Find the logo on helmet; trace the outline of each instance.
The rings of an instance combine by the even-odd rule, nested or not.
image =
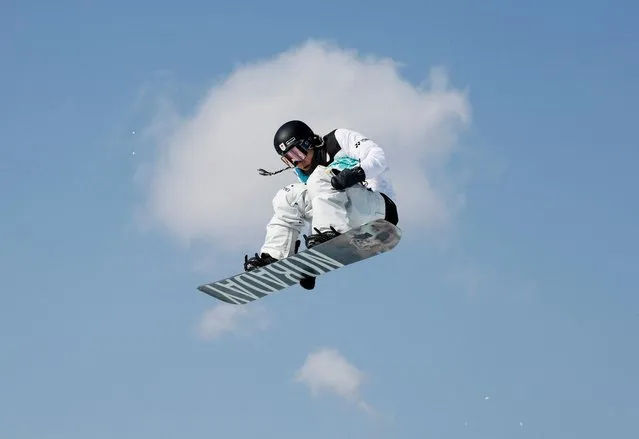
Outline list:
[[[285,151],[286,149],[286,145],[283,143],[281,143],[277,146],[281,149],[279,150]]]

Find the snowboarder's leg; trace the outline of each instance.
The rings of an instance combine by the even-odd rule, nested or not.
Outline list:
[[[312,227],[313,233],[317,232],[316,228],[321,232],[330,232],[332,226],[337,232],[342,233],[350,229],[349,219],[347,211],[348,199],[348,195],[346,191],[339,191],[333,188],[331,184],[331,179],[333,175],[331,169],[318,165],[307,181],[308,191],[308,199],[312,205],[313,213]]]
[[[305,185],[300,183],[294,183],[279,190],[273,199],[272,204],[274,213],[266,228],[266,234],[264,243],[260,250],[260,253],[266,253],[276,259],[281,259],[295,253],[296,242],[301,232],[305,225],[305,220],[310,221],[312,214],[311,204],[307,202],[307,189]]]
[[[266,227],[266,237],[259,254],[257,253],[251,258],[245,257],[244,269],[248,271],[271,263],[297,253],[300,243],[298,237],[302,230],[312,218],[312,208],[311,203],[307,201],[307,186],[298,182],[287,186],[277,192],[272,202],[274,214]],[[307,290],[314,290],[316,279],[313,277],[308,277],[300,280],[300,285]]]
[[[374,220],[379,219],[386,218],[386,202],[381,193],[367,188],[360,184],[345,189],[349,202],[346,209],[349,220],[349,228],[355,228]]]
[[[332,173],[330,169],[318,166],[308,180],[308,198],[313,208],[313,216],[312,227],[314,234],[318,230],[323,233],[330,233],[333,227],[337,232],[342,233],[376,219],[386,217],[387,202],[381,193],[369,189],[360,183],[341,191],[334,189],[331,183]]]

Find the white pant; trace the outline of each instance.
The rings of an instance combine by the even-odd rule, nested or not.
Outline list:
[[[325,232],[332,226],[339,232],[344,232],[373,220],[385,217],[385,200],[379,192],[372,191],[359,183],[343,191],[336,191],[331,184],[332,170],[323,166],[318,166],[308,179],[306,184],[296,183],[289,185],[277,192],[272,202],[274,213],[266,228],[266,237],[260,252],[269,254],[276,259],[281,259],[294,253],[295,243],[304,227],[310,223],[311,229],[310,233],[316,233],[315,228]]]

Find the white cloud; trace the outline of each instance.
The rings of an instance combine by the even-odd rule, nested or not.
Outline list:
[[[305,362],[295,375],[295,380],[304,384],[309,388],[311,395],[315,397],[324,392],[334,394],[348,401],[357,405],[365,411],[372,412],[371,408],[361,397],[360,392],[365,375],[353,365],[348,362],[336,349],[328,348],[322,348],[308,355]]]
[[[265,330],[269,324],[269,320],[267,315],[264,310],[256,306],[236,306],[228,304],[221,304],[206,311],[199,322],[198,331],[200,337],[206,340],[210,340],[218,338],[224,334],[229,333],[245,336],[259,330]]]
[[[402,78],[398,64],[392,60],[363,55],[320,42],[312,41],[270,58],[239,66],[222,81],[215,84],[187,118],[165,108],[152,125],[152,133],[157,133],[157,159],[144,174],[148,189],[145,210],[148,216],[178,238],[187,241],[199,238],[213,239],[220,249],[257,248],[263,236],[264,227],[271,214],[271,200],[276,190],[295,178],[288,172],[272,177],[264,177],[255,172],[257,168],[277,169],[282,166],[272,147],[272,135],[282,123],[293,118],[304,120],[321,134],[337,127],[352,128],[373,138],[385,148],[393,171],[402,225],[424,227],[446,225],[463,200],[463,193],[447,178],[444,166],[455,148],[457,134],[470,120],[471,109],[465,92],[449,86],[446,71],[435,67],[423,85],[414,85]]]

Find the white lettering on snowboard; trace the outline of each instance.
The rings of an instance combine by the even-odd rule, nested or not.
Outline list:
[[[340,262],[332,258],[313,249],[310,249],[305,252],[296,255],[297,257],[306,259],[310,262],[314,262],[319,265],[325,267],[325,271],[320,271],[320,274],[325,273],[342,267],[345,265]],[[311,265],[312,268],[319,270],[318,268]]]
[[[239,300],[245,303],[258,299],[266,294],[249,286],[242,286],[237,282],[242,274],[233,278],[226,279],[213,284],[206,285],[206,287],[231,300],[236,303],[241,303],[236,300]],[[255,293],[250,291],[249,287],[253,289]]]
[[[342,263],[313,249],[306,251],[281,260],[275,263],[210,284],[204,286],[220,298],[225,298],[227,302],[238,304],[247,303],[297,283],[302,279],[309,276],[318,276],[344,266]]]
[[[210,291],[212,295],[224,301],[235,304],[241,304],[250,302],[251,300],[238,297],[220,288],[218,283],[211,284],[206,284],[202,287]]]

